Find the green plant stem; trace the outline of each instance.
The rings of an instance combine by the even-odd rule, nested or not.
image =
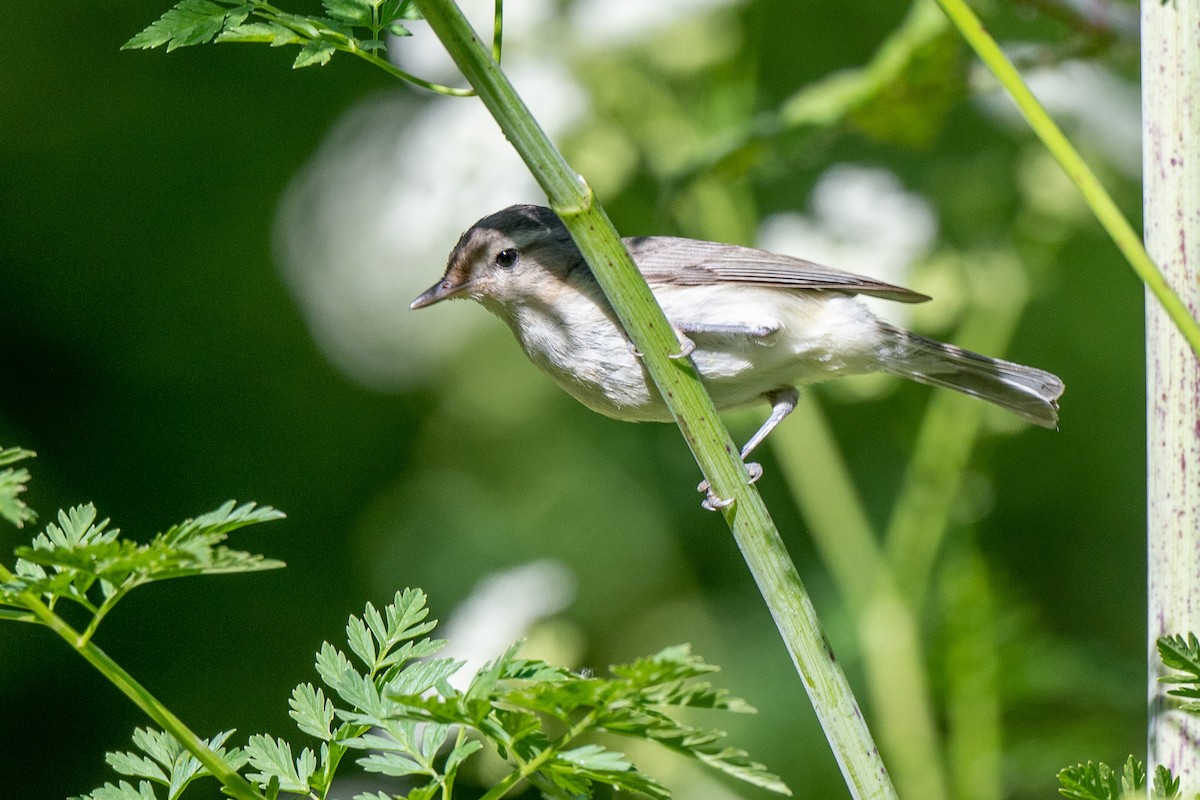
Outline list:
[[[936,392],[931,396],[904,479],[904,483],[884,533],[884,549],[899,589],[914,609],[919,610],[928,597],[934,564],[942,548],[963,474],[975,446],[988,407],[983,403],[953,392]],[[966,348],[984,353],[1007,353],[1028,300],[1024,278],[1019,265],[1012,260],[981,255],[972,257],[972,302],[954,340]]]
[[[705,476],[718,496],[734,501],[722,510],[801,676],[854,798],[895,798],[895,791],[846,679],[823,634],[816,613],[757,490],[748,483],[745,466],[689,360],[669,358],[680,350],[678,339],[584,179],[572,171],[529,112],[454,2],[447,0],[416,0],[417,6],[530,169],[587,260],[674,417]]]
[[[948,796],[941,735],[932,704],[930,683],[921,646],[918,613],[928,598],[931,572],[942,547],[962,471],[974,447],[986,407],[979,401],[949,392],[933,394],[881,545],[820,406],[809,395],[802,398],[791,423],[803,436],[778,432],[772,446],[823,561],[859,624],[857,630],[880,739],[888,755],[902,796],[929,799]],[[1021,278],[1006,261],[972,258],[979,276],[974,300],[955,340],[985,352],[1005,352],[1026,301]],[[998,784],[986,787],[993,793],[1000,791]]]
[[[1200,355],[1200,325],[1177,293],[1172,289],[1163,273],[1148,254],[1138,235],[1094,174],[1022,80],[1019,73],[964,0],[936,0],[977,54],[1008,92],[1031,127],[1082,194],[1095,215],[1146,287],[1161,304],[1172,321],[1188,342],[1194,354]]]
[[[803,430],[803,437],[776,434],[772,447],[818,551],[858,624],[856,630],[878,733],[890,761],[901,796],[931,800],[943,800],[947,795],[941,746],[921,646],[918,620],[897,586],[874,529],[826,419],[816,401],[806,393],[792,415],[794,429]]]
[[[170,734],[210,772],[222,784],[229,795],[240,800],[266,800],[255,788],[118,664],[98,647],[77,632],[37,597],[28,591],[19,593],[18,598],[41,622],[57,634],[165,731]],[[4,566],[0,564],[0,580],[13,580],[15,576]]]

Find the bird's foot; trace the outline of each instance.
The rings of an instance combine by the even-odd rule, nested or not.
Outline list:
[[[696,347],[695,343],[688,337],[679,330],[675,329],[676,334],[680,345],[680,351],[669,355],[667,357],[674,360],[688,357],[695,351]],[[639,359],[643,358],[643,353],[638,349],[631,339],[626,344],[630,354]]]
[[[667,356],[671,359],[684,359],[691,355],[696,349],[696,345],[694,341],[677,328],[674,328],[675,332],[681,347],[680,351],[676,353]]]
[[[701,504],[705,510],[716,511],[729,506],[734,502],[735,498],[720,498],[714,493],[708,481],[704,480],[697,487],[697,491],[706,495]],[[763,470],[760,464],[756,462],[745,463],[749,485],[754,483],[763,475]]]

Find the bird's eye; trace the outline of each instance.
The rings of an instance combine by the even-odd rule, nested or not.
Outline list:
[[[513,248],[509,248],[500,251],[495,257],[495,264],[501,268],[506,269],[510,269],[514,267],[519,259],[519,251]]]

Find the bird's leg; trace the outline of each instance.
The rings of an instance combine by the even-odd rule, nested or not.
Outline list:
[[[772,405],[772,411],[768,418],[760,428],[743,447],[740,453],[743,460],[764,440],[766,436],[786,418],[795,409],[800,395],[795,387],[787,387],[767,393],[766,398]]]
[[[765,438],[777,426],[794,410],[799,398],[798,391],[793,387],[786,387],[767,393],[766,398],[772,405],[772,411],[768,418],[740,451],[740,457],[744,460]],[[707,510],[716,510],[728,505],[733,501],[716,497],[712,491],[709,483],[706,479],[698,485],[697,491],[707,494],[701,505]],[[761,465],[755,462],[750,462],[745,464],[750,484],[756,482],[761,476],[763,472]]]

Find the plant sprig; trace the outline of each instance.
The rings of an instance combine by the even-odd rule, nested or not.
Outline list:
[[[52,613],[60,601],[68,601],[86,610],[91,616],[78,641],[82,644],[90,640],[102,620],[128,592],[152,582],[191,575],[249,572],[282,567],[284,563],[223,545],[230,532],[249,525],[282,518],[284,514],[272,508],[229,501],[217,509],[173,526],[143,545],[121,537],[119,529],[109,527],[109,519],[98,520],[95,507],[88,503],[62,512],[33,539],[30,546],[17,547],[14,571],[8,575],[0,574],[0,616],[48,624],[30,599],[37,598]]]
[[[249,766],[248,779],[268,799],[294,794],[322,800],[328,797],[341,762],[350,754],[365,772],[405,779],[409,785],[401,796],[382,791],[359,794],[354,800],[450,800],[461,765],[488,744],[508,763],[509,771],[483,797],[498,800],[528,781],[549,797],[591,797],[599,785],[658,800],[672,797],[666,786],[640,770],[622,753],[593,740],[598,732],[653,741],[737,779],[788,796],[788,786],[741,750],[724,745],[724,732],[691,726],[671,718],[670,709],[693,708],[752,713],[750,705],[701,679],[717,670],[681,645],[612,669],[612,677],[602,678],[518,656],[519,643],[479,671],[461,691],[450,684],[464,662],[437,655],[447,642],[427,637],[434,629],[422,590],[406,588],[381,610],[368,603],[362,616],[350,616],[345,630],[349,653],[325,641],[314,658],[322,687],[307,682],[294,687],[288,712],[301,732],[320,742],[315,749],[262,733],[249,736],[244,749],[222,750],[231,732],[221,733],[206,743],[236,769]],[[161,800],[158,787],[166,786],[166,800],[175,800],[192,781],[209,773],[166,734],[140,729],[133,736],[138,753],[109,753],[107,761],[120,774],[141,779],[138,785],[108,783],[77,800]]]
[[[208,770],[171,735],[153,729],[137,728],[132,736],[133,742],[139,752],[111,752],[106,755],[106,761],[115,772],[139,780],[137,786],[123,780],[116,783],[107,783],[87,794],[76,797],[71,800],[150,800],[157,797],[155,785],[166,787],[167,800],[176,800],[194,780],[212,775]],[[224,744],[233,731],[224,731],[204,741],[207,746],[237,770],[247,762],[247,754],[236,748],[226,750]]]
[[[1145,764],[1131,755],[1127,759],[1119,772],[1105,764],[1090,762],[1063,769],[1059,772],[1060,794],[1072,800],[1133,800],[1138,797],[1150,800],[1178,800],[1182,797],[1179,779],[1173,776],[1169,769],[1161,765],[1156,768],[1152,785],[1147,793]]]
[[[1162,637],[1157,640],[1157,647],[1160,658],[1166,667],[1184,673],[1164,676],[1159,679],[1162,683],[1179,685],[1179,687],[1168,691],[1168,695],[1190,699],[1179,706],[1183,711],[1200,712],[1200,642],[1195,633],[1190,633],[1186,637],[1181,635]]]
[[[36,456],[32,451],[16,447],[0,449],[0,467],[5,467],[0,472],[0,516],[19,528],[36,518],[36,515],[18,496],[26,490],[26,485],[30,478],[30,474],[26,468],[14,468],[9,465]]]
[[[472,96],[475,90],[447,86],[422,79],[398,68],[387,59],[388,36],[405,37],[412,35],[405,22],[422,17],[411,0],[321,0],[325,15],[309,15],[290,13],[262,0],[182,0],[123,45],[123,49],[151,49],[165,46],[168,52],[183,47],[214,42],[263,42],[273,47],[298,45],[300,49],[293,62],[293,69],[327,64],[336,52],[349,53],[367,61],[396,77],[428,90],[451,96]],[[493,50],[496,60],[500,59],[503,9],[502,0],[496,0]]]
[[[484,796],[492,800],[502,797],[526,780],[554,796],[590,796],[598,783],[653,798],[669,798],[667,788],[635,767],[623,754],[586,739],[598,731],[653,741],[743,781],[783,794],[791,794],[784,783],[740,750],[724,746],[722,732],[693,727],[671,718],[666,709],[688,707],[752,713],[752,707],[699,679],[717,669],[679,646],[627,665],[611,667],[612,677],[600,678],[518,656],[519,643],[479,671],[461,691],[450,684],[464,663],[438,655],[446,642],[426,637],[437,623],[427,620],[426,596],[419,590],[407,589],[381,611],[368,603],[362,616],[350,616],[345,632],[351,655],[325,642],[315,657],[323,688],[301,683],[292,693],[290,714],[302,731],[320,741],[319,753],[303,747],[294,758],[286,740],[254,735],[245,749],[256,772],[248,776],[265,789],[275,780],[283,790],[326,796],[339,761],[351,750],[360,754],[355,761],[368,772],[407,778],[416,784],[404,796],[412,800],[450,796],[458,769],[487,742],[509,763],[510,772]],[[357,800],[388,798],[382,794],[359,795]]]
[[[1071,800],[1131,800],[1136,797],[1151,800],[1181,800],[1180,778],[1176,776],[1164,765],[1156,765],[1153,781],[1147,794],[1145,763],[1130,755],[1119,772],[1102,762],[1081,764],[1061,770],[1058,774],[1060,793]],[[1192,699],[1179,705],[1182,711],[1200,712],[1200,658],[1200,640],[1194,632],[1184,635],[1160,637],[1157,641],[1157,649],[1164,666],[1182,673],[1159,677],[1161,683],[1180,685],[1180,688],[1168,690],[1169,695]],[[1193,800],[1200,800],[1200,794],[1192,795]]]

